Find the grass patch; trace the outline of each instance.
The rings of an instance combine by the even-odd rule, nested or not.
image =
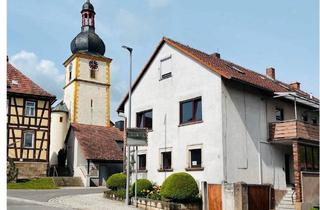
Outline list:
[[[37,178],[39,179],[22,180],[18,180],[17,183],[8,183],[7,186],[8,189],[58,189],[58,188],[53,181],[53,179],[51,178]]]

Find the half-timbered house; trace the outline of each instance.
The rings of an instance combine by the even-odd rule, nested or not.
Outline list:
[[[19,171],[18,178],[27,178],[45,176],[47,175],[47,171],[49,158],[50,134],[50,118],[51,106],[55,100],[55,96],[49,93],[36,84],[30,79],[9,63],[7,63],[7,157],[13,159]]]

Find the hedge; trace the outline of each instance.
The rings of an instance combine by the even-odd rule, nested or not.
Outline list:
[[[147,195],[147,190],[151,191],[153,186],[151,182],[147,179],[138,179],[137,182],[137,196],[143,196],[143,197]],[[131,187],[131,192],[133,196],[135,193],[135,182]]]
[[[126,175],[122,173],[116,173],[109,177],[106,181],[106,185],[109,189],[114,190],[125,189],[126,185]]]
[[[181,173],[175,173],[166,178],[166,179],[163,183],[160,191],[160,195],[165,198],[174,201],[183,201],[192,200],[198,196],[199,192],[199,190],[196,182],[194,178],[189,174],[184,172],[179,172]]]

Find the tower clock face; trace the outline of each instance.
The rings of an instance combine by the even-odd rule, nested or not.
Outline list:
[[[90,62],[89,60],[89,65],[90,69],[95,70],[99,69],[98,68],[98,64],[97,61],[91,60]]]

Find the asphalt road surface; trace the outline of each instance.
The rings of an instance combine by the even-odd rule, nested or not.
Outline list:
[[[54,190],[8,190],[7,195],[7,209],[10,210],[58,210],[67,209],[62,206],[52,205],[54,204],[47,203],[50,199],[68,195],[90,194],[93,193],[102,193],[105,189],[105,187],[101,187],[97,188],[65,188]]]

